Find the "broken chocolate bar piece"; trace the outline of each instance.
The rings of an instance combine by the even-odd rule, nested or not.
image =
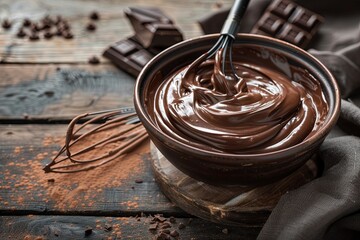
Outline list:
[[[321,16],[288,0],[275,0],[266,10],[262,16],[252,29],[251,33],[264,35],[274,37],[288,42],[303,48],[306,48],[318,29],[323,19]]]
[[[132,25],[135,32],[135,37],[140,44],[145,48],[166,48],[175,44],[183,40],[182,34],[179,30],[174,24],[172,20],[168,17],[160,10],[156,8],[134,7],[125,9],[124,11],[129,20]]]
[[[130,38],[119,41],[109,47],[102,55],[107,58],[111,61],[117,66],[121,69],[127,72],[133,76],[136,77],[149,60],[162,50],[154,48],[148,49],[143,48],[138,41],[134,37],[130,37]]]

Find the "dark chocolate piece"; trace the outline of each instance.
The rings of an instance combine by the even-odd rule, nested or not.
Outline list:
[[[199,24],[201,28],[205,35],[206,34],[218,33],[220,32],[225,21],[229,13],[229,9],[223,9],[211,14],[204,17],[199,20],[198,21]]]
[[[18,32],[17,31],[17,36],[18,38],[22,38],[26,37],[27,34],[26,33],[23,28],[20,28]]]
[[[2,28],[5,29],[10,29],[12,25],[12,24],[8,19],[4,19],[2,23]]]
[[[91,31],[95,31],[97,27],[96,26],[94,23],[88,23],[86,27],[86,30]]]
[[[91,64],[99,64],[100,62],[99,58],[96,56],[91,56],[93,57],[89,58],[88,62]]]
[[[130,38],[122,40],[110,46],[102,55],[110,60],[121,69],[125,71],[135,77],[137,76],[148,61],[158,53],[162,50],[161,49],[151,48],[146,49],[142,47],[135,37],[130,37]]]
[[[252,30],[251,33],[274,37],[288,42],[303,48],[306,48],[318,29],[321,22],[323,22],[323,17],[288,0],[276,0],[271,4],[270,4],[263,15],[255,25]]]
[[[98,12],[94,11],[91,13],[90,12],[89,18],[93,20],[99,20],[100,16]]]
[[[146,48],[151,48],[156,47],[165,48],[173,45],[183,40],[182,34],[179,30],[173,23],[173,21],[160,10],[156,8],[145,8],[133,7],[127,9],[124,11],[129,20],[133,27],[135,32],[135,36],[140,44]]]

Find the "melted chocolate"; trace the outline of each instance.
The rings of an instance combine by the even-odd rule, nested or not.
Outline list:
[[[320,84],[310,73],[291,65],[291,70],[294,74],[294,79],[285,74],[270,67],[263,63],[249,62],[234,60],[234,64],[238,77],[232,76],[228,73],[224,74],[221,70],[220,58],[221,50],[214,59],[203,62],[195,62],[189,66],[183,67],[165,79],[155,94],[153,118],[160,130],[178,140],[193,146],[218,152],[235,153],[259,153],[270,152],[286,148],[297,144],[314,134],[326,117],[328,110],[328,105],[323,95]],[[243,53],[234,49],[234,55]]]

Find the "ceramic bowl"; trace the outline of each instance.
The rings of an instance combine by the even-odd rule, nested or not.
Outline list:
[[[190,63],[213,46],[220,35],[214,34],[199,37],[182,42],[167,49],[156,56],[147,64],[137,78],[135,89],[134,102],[137,113],[151,139],[158,149],[173,165],[186,174],[193,178],[210,184],[221,185],[260,185],[269,183],[285,177],[303,165],[316,151],[338,119],[340,107],[340,98],[339,89],[334,78],[322,63],[305,51],[289,43],[272,38],[251,34],[239,34],[234,43],[234,47],[240,46],[258,49],[256,54],[250,56],[251,61],[267,61],[267,65],[279,71],[287,72],[290,78],[295,78],[295,74],[288,70],[291,65],[303,68],[315,77],[321,84],[324,95],[329,105],[329,110],[326,118],[315,134],[300,143],[284,149],[272,152],[255,154],[236,154],[215,152],[194,147],[178,141],[161,131],[155,123],[149,107],[153,105],[155,91],[166,77],[178,69]]]

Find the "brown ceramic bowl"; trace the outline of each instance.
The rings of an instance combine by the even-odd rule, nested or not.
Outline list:
[[[252,60],[268,61],[267,65],[285,72],[288,64],[304,68],[320,81],[326,99],[329,105],[329,111],[326,119],[315,134],[300,143],[285,149],[267,153],[251,154],[231,154],[214,152],[194,147],[178,141],[162,132],[153,121],[153,117],[147,108],[152,101],[156,90],[166,76],[183,66],[187,65],[214,45],[220,35],[214,34],[196,38],[182,42],[167,49],[156,56],[147,64],[138,77],[135,88],[135,107],[138,115],[153,142],[160,151],[173,165],[186,174],[194,178],[210,184],[221,185],[261,185],[277,180],[288,175],[303,165],[316,151],[338,119],[340,104],[340,96],[337,84],[334,78],[322,63],[305,51],[286,42],[267,37],[250,34],[239,34],[236,40],[235,45],[260,49],[258,53],[251,56]]]

